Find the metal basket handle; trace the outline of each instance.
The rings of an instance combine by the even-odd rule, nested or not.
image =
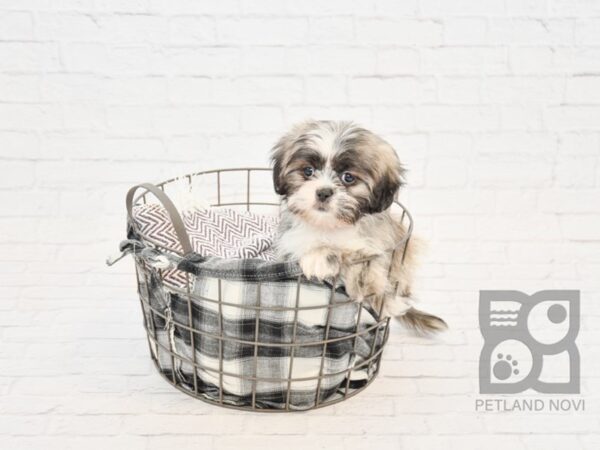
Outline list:
[[[133,221],[132,210],[134,193],[139,188],[143,188],[152,193],[162,204],[168,213],[177,236],[185,256],[186,255],[193,252],[193,249],[189,237],[182,219],[171,199],[160,189],[156,186],[150,183],[144,183],[132,187],[128,192],[126,196],[126,207],[129,220]]]

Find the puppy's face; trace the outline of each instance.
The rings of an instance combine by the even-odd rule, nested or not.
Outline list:
[[[354,224],[361,216],[383,211],[391,205],[402,182],[403,169],[393,148],[380,137],[351,123],[323,121],[310,121],[298,125],[280,139],[272,151],[274,185],[276,192],[286,200],[289,211],[314,226],[330,229]]]

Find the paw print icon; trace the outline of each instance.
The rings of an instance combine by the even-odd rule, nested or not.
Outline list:
[[[579,353],[575,342],[579,329],[580,311],[579,307],[580,293],[574,290],[548,290],[529,295],[519,291],[491,291],[480,291],[479,317],[480,327],[484,340],[479,363],[480,392],[484,394],[491,393],[518,393],[530,389],[543,393],[580,393],[580,368]]]

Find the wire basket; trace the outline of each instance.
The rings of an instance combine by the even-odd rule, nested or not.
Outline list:
[[[359,302],[349,298],[335,280],[331,283],[312,283],[300,274],[267,283],[259,280],[243,286],[245,292],[252,292],[252,301],[232,302],[226,294],[230,279],[212,275],[209,280],[216,288],[214,297],[196,294],[193,284],[208,281],[179,263],[173,270],[154,264],[157,255],[185,262],[195,255],[184,222],[167,193],[182,181],[190,187],[200,184],[212,208],[239,208],[248,211],[277,213],[279,204],[269,183],[271,171],[263,167],[204,171],[165,181],[157,185],[145,184],[133,187],[127,194],[128,238],[135,238],[139,245],[129,249],[134,256],[138,289],[151,356],[159,372],[171,384],[182,392],[209,403],[235,409],[270,412],[314,409],[340,402],[364,390],[376,377],[380,369],[382,352],[388,338],[390,318],[381,318],[381,311],[374,311],[368,297]],[[154,196],[168,213],[179,242],[178,249],[166,247],[138,229],[132,217],[132,210],[150,202]],[[397,201],[393,207],[399,208],[406,232],[393,251],[405,253],[412,229],[412,217]],[[228,332],[226,311],[235,311],[243,320],[238,332]],[[279,301],[276,295],[283,289],[295,292],[291,301]],[[323,302],[309,301],[307,292],[322,294]],[[176,287],[166,279],[175,273],[183,283]],[[321,317],[315,326],[306,326],[306,317]],[[207,322],[201,311],[215,311],[214,318]],[[215,352],[209,361],[203,354],[207,348]],[[233,362],[227,356],[235,351],[240,360]],[[264,339],[264,329],[270,329],[269,339]],[[135,198],[135,192],[140,188],[145,190]],[[148,257],[150,251],[154,259]]]

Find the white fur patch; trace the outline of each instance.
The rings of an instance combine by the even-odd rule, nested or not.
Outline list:
[[[289,255],[298,259],[310,250],[317,249],[325,246],[337,249],[344,252],[349,252],[358,251],[365,248],[365,240],[360,236],[358,227],[349,225],[344,227],[332,228],[312,225],[293,216],[293,226],[277,241],[277,252],[279,256]]]

